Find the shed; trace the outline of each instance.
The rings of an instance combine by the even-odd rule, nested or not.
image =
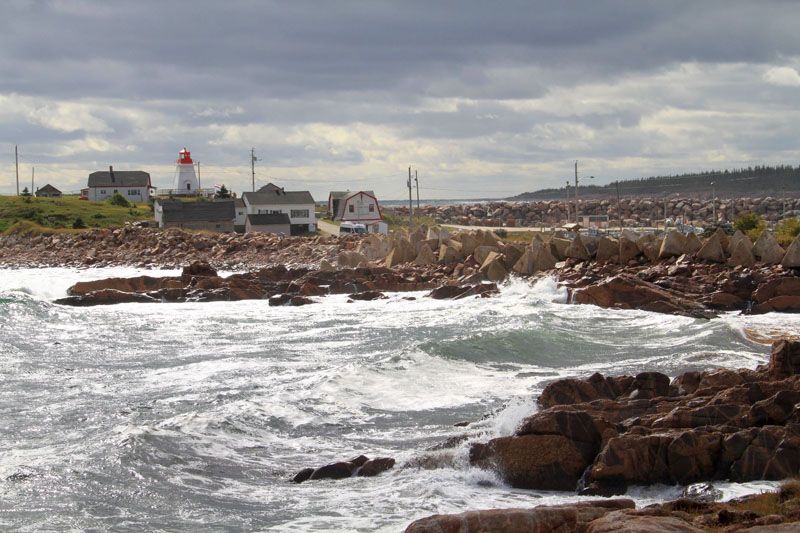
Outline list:
[[[290,235],[291,231],[291,223],[289,215],[282,213],[273,213],[271,214],[250,214],[246,216],[245,233],[258,232],[286,235]]]
[[[157,200],[154,205],[155,218],[161,228],[177,227],[177,228],[213,231],[222,232],[230,232],[234,231],[235,212],[233,200],[210,202],[184,202],[173,200]]]

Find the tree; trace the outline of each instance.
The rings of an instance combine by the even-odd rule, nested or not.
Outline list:
[[[791,243],[800,233],[800,219],[796,218],[790,218],[782,220],[776,227],[775,234],[776,238],[781,245],[787,248]]]
[[[756,240],[766,227],[766,224],[763,218],[759,215],[755,213],[748,213],[738,217],[734,223],[734,227],[739,230],[748,235],[751,240]]]
[[[84,222],[81,217],[77,217],[74,221],[72,225],[73,230],[74,229],[82,229],[86,228],[86,224]]]
[[[21,191],[21,196],[26,197],[30,197],[31,195],[27,187],[24,187],[22,193]]]
[[[130,203],[119,193],[115,193],[108,199],[108,203],[112,205],[123,207],[130,207]]]
[[[226,188],[224,184],[216,191],[216,192],[214,196],[218,199],[226,199],[231,198],[231,195],[227,188]]]

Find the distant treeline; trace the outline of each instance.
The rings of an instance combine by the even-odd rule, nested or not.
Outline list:
[[[778,166],[759,166],[730,170],[711,171],[671,176],[656,176],[645,178],[626,180],[619,180],[620,193],[626,196],[658,196],[676,194],[692,196],[710,195],[712,192],[721,197],[794,194],[800,193],[800,166],[780,165]],[[544,200],[565,198],[566,192],[564,187],[557,189],[543,189],[533,192],[527,192],[508,199],[512,200]],[[579,197],[592,197],[616,196],[616,181],[604,186],[579,184]],[[570,187],[570,196],[574,195],[574,188]]]

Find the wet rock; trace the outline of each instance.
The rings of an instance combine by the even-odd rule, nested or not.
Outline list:
[[[353,300],[369,301],[379,299],[383,299],[387,298],[384,294],[378,291],[362,291],[364,292],[354,293],[347,296]]]
[[[703,533],[703,529],[695,527],[685,520],[672,516],[651,516],[630,514],[622,511],[615,511],[593,521],[586,528],[585,533]]]
[[[366,461],[356,472],[356,476],[367,477],[373,477],[394,467],[395,463],[395,459],[393,458],[383,457],[385,458],[377,458]]]
[[[405,533],[440,533],[449,532],[480,533],[487,532],[530,533],[573,532],[584,531],[591,522],[613,511],[621,509],[632,509],[636,506],[633,501],[628,499],[608,499],[595,501],[586,501],[563,505],[545,506],[523,509],[494,509],[464,512],[459,514],[435,515],[414,521],[406,528]]]
[[[709,318],[714,315],[697,302],[686,298],[678,292],[663,288],[634,276],[623,274],[605,280],[587,287],[576,289],[573,293],[573,299],[576,303],[597,305],[601,307],[631,309],[637,309],[688,316],[698,318]]]
[[[590,463],[584,450],[579,449],[573,440],[557,435],[524,435],[494,439],[485,444],[474,444],[470,450],[470,463],[476,466],[497,471],[507,483],[516,488],[548,490],[575,490],[582,473]]]

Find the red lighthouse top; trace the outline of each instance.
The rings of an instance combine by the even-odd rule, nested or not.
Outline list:
[[[192,164],[193,162],[190,156],[190,152],[185,146],[179,153],[180,158],[177,161],[177,163],[182,164]]]

